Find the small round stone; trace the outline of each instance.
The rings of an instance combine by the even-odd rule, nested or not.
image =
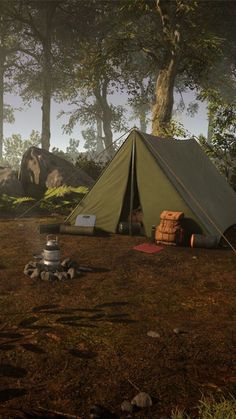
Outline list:
[[[140,392],[132,399],[131,404],[136,406],[140,408],[146,408],[152,406],[152,400],[149,394],[144,392]]]
[[[61,263],[61,266],[64,268],[68,268],[69,266],[70,261],[71,263],[71,259],[69,258],[64,259]]]
[[[32,280],[33,279],[37,279],[40,278],[40,270],[37,268],[35,268],[30,276]]]
[[[158,332],[152,331],[148,331],[147,334],[147,336],[154,338],[160,338],[160,334]]]
[[[57,276],[60,281],[64,281],[70,279],[70,277],[67,272],[58,272]]]
[[[40,279],[44,281],[45,279],[46,281],[46,273],[48,272],[44,271],[41,271],[40,275]]]
[[[45,281],[52,281],[56,279],[56,278],[52,272],[46,271],[42,271],[40,275],[40,278]]]
[[[77,274],[76,276],[77,272],[76,269],[72,267],[70,268],[69,268],[67,272],[70,278],[72,279],[76,278]]]
[[[185,332],[183,330],[178,328],[174,328],[173,331],[174,333],[178,335],[179,334],[181,334]]]

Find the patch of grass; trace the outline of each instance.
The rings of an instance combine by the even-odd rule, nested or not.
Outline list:
[[[205,399],[201,399],[199,409],[199,414],[202,419],[235,419],[236,417],[236,399],[232,397],[233,398],[226,400],[228,399],[223,398],[218,402],[213,401]]]
[[[201,419],[236,419],[236,399],[232,397],[233,398],[227,399],[223,398],[219,401],[215,401],[214,399],[210,399],[204,398],[200,400],[198,410],[198,417]],[[171,412],[171,419],[191,419],[191,416],[187,415],[184,410],[180,410],[177,408]]]
[[[190,416],[185,414],[184,410],[179,410],[178,408],[174,408],[176,409],[172,410],[171,415],[171,419],[191,419]]]

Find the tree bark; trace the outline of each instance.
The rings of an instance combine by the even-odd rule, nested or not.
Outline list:
[[[56,1],[48,3],[44,11],[45,27],[44,33],[41,36],[41,40],[43,48],[43,80],[42,103],[42,129],[41,138],[42,148],[49,150],[50,146],[50,139],[51,135],[50,130],[51,103],[52,89],[52,68],[51,70],[52,62],[51,57],[52,39],[53,21],[56,9],[57,9],[58,4]]]
[[[103,111],[103,129],[105,137],[104,140],[107,152],[110,157],[113,157],[114,153],[113,139],[113,135],[111,127],[112,115],[110,108],[106,100],[105,108]]]
[[[112,112],[110,107],[107,101],[107,93],[108,83],[110,83],[106,80],[102,82],[101,86],[97,86],[95,90],[94,88],[94,93],[97,101],[101,108],[102,113],[101,111],[102,116],[101,116],[104,135],[104,140],[106,151],[110,158],[112,158],[113,157],[115,152],[113,142],[113,135],[111,127],[112,119]]]
[[[174,88],[175,80],[177,73],[177,57],[172,54],[170,58],[165,67],[161,69],[158,75],[156,85],[156,102],[153,107],[152,120],[152,134],[155,135],[164,137],[168,136],[168,124],[171,120],[173,108],[174,100]]]
[[[41,140],[42,148],[49,150],[50,146],[50,125],[51,103],[51,80],[50,57],[50,52],[51,44],[46,40],[44,47],[44,56],[43,81],[42,104],[42,127]]]
[[[140,115],[140,130],[145,133],[147,129],[146,116],[144,112],[143,111]]]
[[[3,134],[3,128],[4,110],[4,63],[5,59],[0,54],[0,158],[2,158],[3,154],[3,139],[4,141]]]
[[[180,50],[180,23],[183,16],[181,13],[175,13],[175,17],[173,20],[173,13],[171,12],[170,3],[163,0],[156,0],[157,11],[161,19],[163,36],[163,41],[165,42],[166,48],[165,56],[162,67],[159,72],[156,84],[156,102],[153,107],[152,124],[152,133],[158,136],[167,137],[171,135],[170,130],[169,131],[172,114],[174,101],[174,86],[177,73]]]
[[[139,112],[140,130],[145,133],[147,130],[147,123],[146,112],[145,105],[141,105],[140,108]],[[140,82],[141,97],[145,97],[145,90],[142,82]]]
[[[42,73],[43,77],[42,96],[42,125],[41,140],[42,148],[49,150],[50,146],[50,135],[51,137],[50,128],[51,100],[52,89],[51,84],[51,36],[52,30],[53,18],[56,8],[56,4],[49,4],[45,11],[45,29],[44,33],[42,37],[43,55],[43,69]]]
[[[102,127],[102,123],[101,119],[97,117],[96,119],[97,133],[97,138],[96,153],[102,153],[104,150],[103,142]]]

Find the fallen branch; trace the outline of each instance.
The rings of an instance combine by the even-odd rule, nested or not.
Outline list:
[[[39,405],[38,409],[48,414],[53,414],[66,419],[83,419],[80,416],[74,415],[69,414],[57,411],[51,410],[46,409],[40,406]]]
[[[42,407],[38,407],[38,408],[30,410],[28,410],[22,409],[22,410],[7,408],[0,408],[0,417],[4,417],[2,416],[3,414],[5,418],[6,417],[18,419],[82,419],[80,416],[74,415],[69,414],[57,411],[51,410],[46,409]]]

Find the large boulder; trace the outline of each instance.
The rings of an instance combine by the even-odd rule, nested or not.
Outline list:
[[[91,187],[94,182],[93,179],[82,170],[76,167],[71,163],[66,160],[43,149],[34,147],[30,147],[24,154],[22,159],[19,177],[25,192],[25,195],[40,198],[48,188],[57,187],[64,185],[76,187],[81,186]]]
[[[24,196],[24,194],[23,189],[21,183],[18,179],[17,177],[17,173],[9,167],[0,167],[0,196],[4,194],[7,195],[14,197],[20,197]]]

